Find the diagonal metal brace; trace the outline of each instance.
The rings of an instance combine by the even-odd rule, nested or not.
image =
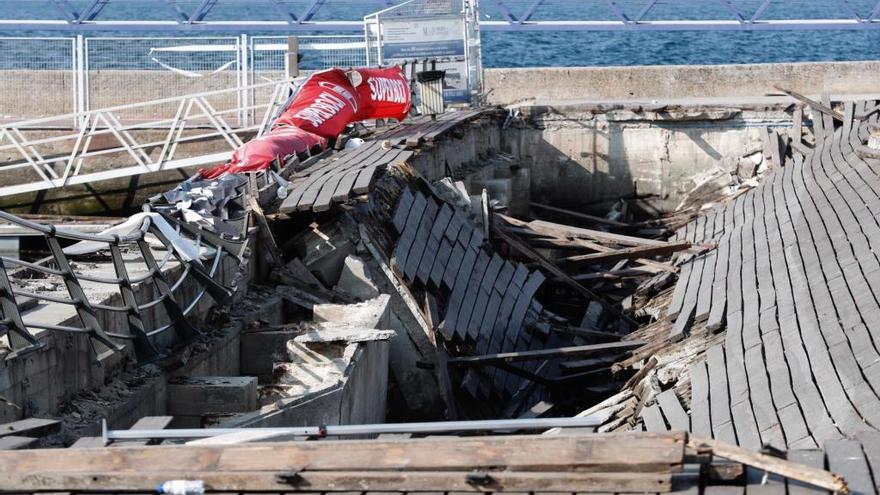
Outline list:
[[[169,284],[165,278],[150,248],[149,244],[146,240],[142,239],[138,241],[138,246],[145,264],[147,268],[155,273],[152,279],[157,291],[162,299],[163,306],[174,328],[179,341],[184,342],[189,342],[200,334],[187,320],[180,306],[176,300]]]
[[[173,254],[178,261],[183,265],[187,266],[192,274],[197,280],[207,291],[216,302],[222,303],[228,300],[232,295],[232,291],[213,279],[211,276],[199,262],[195,260],[186,260],[174,249],[169,239],[158,229],[151,225],[150,230]],[[179,222],[181,226],[187,225],[185,222]]]
[[[79,283],[57,238],[54,234],[55,229],[52,225],[50,233],[45,236],[50,252],[54,259],[56,266],[61,273],[66,287],[83,327],[88,333],[91,339],[97,341],[115,351],[119,352],[124,350],[124,346],[116,343],[105,333],[99,320],[84,291]]]
[[[121,280],[119,287],[123,302],[127,309],[126,314],[130,332],[134,339],[133,343],[136,359],[139,364],[146,364],[162,357],[161,353],[157,350],[147,336],[136,298],[131,283],[122,253],[118,243],[118,235],[117,242],[110,244],[110,252],[117,277]]]
[[[35,351],[46,346],[29,333],[23,322],[2,258],[0,258],[0,310],[2,310],[2,320],[0,320],[0,331],[5,332],[12,352],[6,358],[11,359]]]

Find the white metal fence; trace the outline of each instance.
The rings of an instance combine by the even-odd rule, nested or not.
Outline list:
[[[185,167],[203,167],[226,162],[250,135],[260,136],[267,130],[273,116],[302,79],[263,83],[259,85],[198,93],[25,121],[0,126],[0,173],[4,178],[0,191],[0,196],[62,187]],[[237,103],[236,96],[242,91],[266,90],[259,92],[270,96],[257,100],[244,109]],[[41,129],[64,127],[67,122],[79,122],[80,128],[47,133]],[[125,115],[153,116],[135,121],[125,121]],[[199,144],[207,141],[217,141],[208,151]],[[243,110],[255,118],[245,120],[240,118]],[[123,167],[118,163],[131,163]]]
[[[253,89],[254,84],[283,79],[289,75],[288,36],[239,36],[225,37],[126,37],[0,38],[0,122],[13,122],[65,114],[83,113],[93,109],[121,106],[136,101],[146,101],[235,88],[239,92],[222,92],[208,100],[212,103],[227,106],[217,98],[235,98],[240,108],[246,109],[263,97],[268,88]],[[337,66],[361,66],[366,64],[366,47],[363,36],[299,36],[299,67],[303,72]],[[125,121],[156,121],[173,118],[177,108],[170,104],[166,106],[133,107],[116,116]],[[260,117],[244,110],[239,117],[242,125]],[[83,122],[71,122],[71,126],[79,126]]]

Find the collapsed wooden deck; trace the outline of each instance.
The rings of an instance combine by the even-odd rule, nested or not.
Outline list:
[[[326,212],[334,205],[346,202],[354,195],[367,193],[378,172],[396,163],[406,163],[420,144],[431,144],[459,126],[493,110],[485,109],[450,112],[434,116],[421,116],[412,118],[372,137],[361,146],[331,155],[326,155],[293,175],[289,194],[280,208],[281,213],[294,213],[298,211]]]
[[[852,469],[853,478],[863,480],[864,493],[875,493],[880,461],[877,451],[880,440],[876,429],[880,424],[880,269],[880,161],[860,157],[868,126],[878,118],[873,102],[845,102],[843,113],[812,110],[814,147],[802,143],[800,124],[778,142],[775,132],[770,134],[770,151],[775,163],[783,163],[764,183],[689,224],[677,237],[697,243],[717,243],[719,248],[685,261],[667,312],[675,321],[668,338],[674,342],[706,332],[724,332],[719,343],[710,346],[702,359],[690,365],[683,381],[690,381],[690,409],[687,414],[672,389],[641,410],[642,423],[650,432],[683,427],[697,434],[756,449],[768,444],[781,449],[826,449],[828,465],[834,469]],[[790,137],[793,158],[784,159]],[[824,462],[820,454],[813,462]]]

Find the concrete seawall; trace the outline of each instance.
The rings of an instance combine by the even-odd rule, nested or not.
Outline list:
[[[492,104],[543,103],[578,100],[603,101],[703,98],[754,97],[778,92],[773,84],[779,84],[805,94],[817,94],[825,92],[840,95],[869,94],[878,92],[877,75],[880,70],[880,61],[859,62],[832,62],[731,65],[540,68],[506,69],[486,69],[485,74],[485,89],[490,92],[488,102]]]

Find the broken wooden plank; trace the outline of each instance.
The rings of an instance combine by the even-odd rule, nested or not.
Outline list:
[[[38,438],[20,436],[11,435],[0,438],[0,451],[25,449],[29,448],[35,444],[38,440]]]
[[[298,471],[295,467],[277,471],[191,471],[178,469],[162,473],[121,473],[92,471],[78,475],[43,471],[39,476],[18,473],[10,474],[4,484],[11,490],[21,492],[56,491],[131,491],[149,493],[168,479],[200,479],[215,492],[281,492],[296,491],[319,492],[360,491],[393,493],[406,492],[420,492],[428,489],[449,492],[485,493],[487,488],[497,492],[526,492],[604,493],[619,490],[629,493],[658,493],[671,491],[671,472],[641,473],[581,473],[478,471],[439,472],[375,471]]]
[[[565,347],[527,351],[511,352],[490,354],[481,356],[471,356],[454,358],[449,360],[449,365],[464,365],[468,366],[488,364],[495,362],[512,362],[544,359],[558,357],[566,357],[583,356],[605,352],[619,352],[634,349],[644,345],[643,341],[634,340],[619,342]]]
[[[741,463],[754,468],[814,486],[843,494],[852,493],[846,481],[839,475],[825,470],[800,464],[766,454],[750,451],[741,447],[719,441],[702,438],[692,437],[687,444],[700,453],[706,453],[732,461]]]
[[[639,257],[669,255],[673,253],[689,249],[693,244],[688,241],[676,241],[663,245],[654,245],[634,247],[601,253],[588,254],[552,259],[554,263],[569,264],[577,263],[582,264],[608,263],[625,259],[634,259]]]
[[[538,209],[566,215],[571,217],[589,221],[594,223],[598,223],[618,227],[631,227],[629,224],[606,218],[587,214],[570,210],[533,202],[531,202],[530,206]]]
[[[683,464],[686,434],[674,432],[652,435],[615,434],[593,435],[533,435],[423,439],[387,441],[361,440],[341,440],[329,442],[292,442],[218,447],[177,446],[90,449],[78,451],[66,449],[41,449],[18,452],[0,452],[0,472],[25,474],[34,472],[79,474],[108,469],[130,474],[181,470],[181,466],[194,472],[215,471],[288,471],[297,466],[307,466],[309,471],[471,470],[476,466],[485,469],[499,468],[523,471],[546,470],[592,472],[667,472]]]
[[[543,268],[587,298],[596,301],[600,304],[608,311],[622,320],[632,328],[638,327],[637,323],[615,306],[589,289],[579,282],[574,280],[563,271],[534,250],[518,238],[493,225],[491,230],[506,242],[513,248],[525,256],[535,261]]]
[[[840,121],[844,121],[844,115],[821,103],[794,91],[786,89],[778,85],[773,85],[776,89],[801,102],[813,109],[831,116]]]
[[[57,420],[38,418],[29,418],[0,425],[0,437],[15,436],[40,437],[60,432],[61,422]]]

